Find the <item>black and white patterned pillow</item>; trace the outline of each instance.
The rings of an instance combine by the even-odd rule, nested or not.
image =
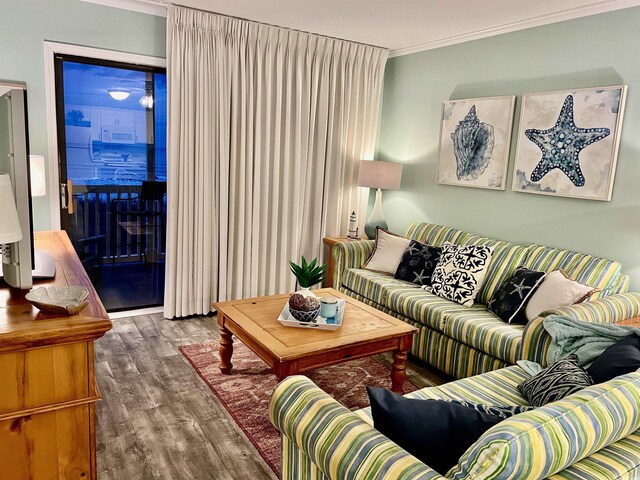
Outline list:
[[[580,366],[578,356],[574,354],[571,354],[566,357],[558,361],[542,371],[518,385],[518,389],[531,405],[538,407],[544,406],[545,404],[559,400],[567,396],[593,384],[593,381],[589,374]]]
[[[441,297],[469,307],[473,305],[475,298],[481,287],[490,263],[493,247],[482,245],[464,245],[458,246],[446,242],[443,247],[439,262],[434,271],[431,279],[432,283],[431,287],[423,287],[428,291]]]
[[[438,263],[442,249],[438,247],[426,245],[415,240],[411,240],[410,244],[405,251],[395,274],[395,278],[411,282],[421,286],[431,285],[431,277]]]
[[[535,407],[529,406],[497,406],[473,403],[462,400],[447,400],[447,401],[468,407],[483,413],[489,414],[497,417],[503,419],[525,412],[530,411],[535,409]]]
[[[526,323],[526,317],[524,311],[526,304],[536,290],[544,280],[546,273],[532,270],[520,266],[515,272],[512,277],[505,282],[493,295],[487,306],[488,310],[507,323]]]

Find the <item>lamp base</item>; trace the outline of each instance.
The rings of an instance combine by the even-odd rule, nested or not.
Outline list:
[[[382,207],[382,192],[380,188],[376,192],[376,196],[374,205],[373,210],[367,221],[364,228],[366,236],[370,239],[374,239],[375,237],[376,227],[380,227],[384,229],[388,229],[388,226],[383,214]]]

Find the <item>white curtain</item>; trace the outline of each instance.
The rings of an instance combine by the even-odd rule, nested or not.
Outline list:
[[[288,261],[322,256],[322,236],[346,233],[349,213],[357,210],[363,226],[367,193],[356,186],[358,161],[373,156],[384,68],[388,50],[174,6],[168,7],[168,237],[164,313],[167,318],[208,313],[214,301],[292,291],[296,281],[288,267]]]

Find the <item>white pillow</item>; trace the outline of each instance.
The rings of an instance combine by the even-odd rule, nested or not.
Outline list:
[[[436,295],[468,307],[473,306],[476,297],[482,285],[490,263],[494,247],[483,245],[455,245],[445,241],[440,258],[432,276],[432,285],[423,287],[422,288]]]
[[[410,240],[377,227],[376,232],[375,247],[371,255],[363,267],[365,269],[388,274],[395,274],[399,264],[405,251],[409,247]]]
[[[599,289],[586,285],[570,279],[563,270],[559,270],[549,273],[530,299],[525,309],[525,315],[528,321],[534,319],[541,313],[545,311],[572,305],[583,301]]]

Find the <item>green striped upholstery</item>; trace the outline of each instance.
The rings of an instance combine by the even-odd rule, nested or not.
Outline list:
[[[360,268],[366,261],[373,251],[375,243],[373,240],[362,240],[358,241],[354,241],[340,242],[335,244],[332,249],[332,257],[334,264],[333,286],[338,286],[342,285],[342,277],[345,270],[349,268]]]
[[[394,312],[430,327],[442,331],[447,314],[451,314],[460,312],[463,313],[469,310],[469,308],[426,292],[419,288],[414,290],[398,289],[390,292],[381,300],[384,305]]]
[[[419,329],[413,337],[411,354],[427,363],[451,376],[458,378],[465,378],[481,373],[493,371],[509,365],[510,364],[455,340],[432,328],[427,327],[405,316],[399,314],[390,309],[345,288],[341,288],[340,291],[349,295],[356,299],[394,316]]]
[[[352,291],[357,292],[364,297],[382,304],[386,303],[385,301],[392,292],[401,291],[419,291],[424,295],[428,295],[425,291],[421,289],[416,285],[409,282],[394,279],[392,276],[364,269],[346,269],[342,278],[342,285]]]
[[[545,316],[552,314],[566,316],[576,319],[588,322],[613,323],[640,315],[640,293],[632,292],[623,294],[612,295],[602,299],[597,302],[585,302],[545,312]]]
[[[508,363],[451,338],[436,330],[422,326],[414,336],[411,353],[420,359],[451,376],[458,378],[464,378],[498,369],[507,366]],[[407,322],[412,325],[419,326],[412,322]]]
[[[589,456],[572,465],[566,469],[547,478],[554,480],[605,480],[620,479],[635,480],[640,478],[640,431],[636,431],[628,436]]]
[[[405,235],[406,238],[412,239],[430,245],[437,246],[441,246],[446,242],[448,242],[456,244],[463,243],[464,237],[468,234],[460,230],[450,227],[420,222],[414,222],[409,227]]]
[[[448,473],[447,479],[528,479],[579,480],[636,479],[640,473],[640,439],[638,405],[640,401],[640,373],[636,372],[581,391],[561,401],[511,418],[491,429],[463,455],[458,466]],[[440,479],[444,478],[379,434],[372,427],[370,408],[350,412],[329,397],[304,376],[288,377],[276,387],[270,402],[270,419],[282,433],[282,480],[372,479]],[[424,399],[459,399],[483,404],[526,405],[526,401],[516,388],[527,376],[520,367],[513,366],[410,393],[405,397]]]
[[[543,328],[542,321],[545,317],[552,314],[565,316],[587,322],[612,323],[635,317],[640,315],[640,293],[629,292],[608,296],[597,301],[585,302],[544,312],[541,316],[529,322],[524,332],[522,346],[521,358],[537,362],[544,366],[547,366],[547,351],[552,340]]]
[[[551,338],[543,327],[543,323],[544,317],[538,317],[529,321],[524,331],[521,350],[521,358],[538,363],[544,367],[548,366],[547,356],[549,347],[551,343]]]
[[[475,376],[454,381],[435,387],[428,387],[406,394],[405,398],[448,400],[464,400],[469,402],[487,405],[499,405],[503,406],[522,405],[528,405],[526,400],[517,389],[517,385],[527,379],[528,375],[518,366],[511,366]],[[370,406],[355,412],[372,425]]]
[[[477,297],[477,304],[470,308],[459,305],[428,293],[408,282],[396,280],[390,276],[360,269],[373,250],[374,241],[354,241],[339,243],[333,247],[334,271],[334,288],[420,328],[419,332],[414,338],[412,353],[429,364],[457,378],[463,378],[515,363],[520,357],[546,365],[546,353],[550,340],[539,321],[529,322],[527,327],[505,324],[488,312],[484,307],[498,287],[510,277],[518,266],[523,265],[531,269],[548,272],[562,268],[574,279],[603,289],[587,302],[543,314],[554,313],[592,321],[618,321],[640,314],[640,296],[633,294],[629,296],[613,294],[628,290],[629,278],[625,275],[620,275],[620,263],[580,253],[533,244],[525,247],[464,232],[454,228],[415,221],[407,230],[406,236],[433,245],[441,245],[445,242],[494,246],[494,251],[485,281]]]
[[[621,266],[619,262],[571,251],[533,244],[528,244],[528,253],[523,265],[534,270],[547,272],[562,269],[573,279],[579,282],[605,290],[616,282],[620,273]]]
[[[527,248],[523,246],[517,245],[511,243],[473,235],[469,235],[464,241],[465,244],[476,245],[484,245],[494,247],[489,266],[483,283],[476,297],[476,302],[482,304],[486,305],[499,287],[514,274],[515,270],[521,265],[527,254]]]
[[[636,431],[640,426],[640,373],[634,372],[604,383],[586,388],[561,400],[531,411],[508,418],[489,430],[463,454],[458,463],[446,476],[452,480],[475,479],[525,480],[545,478],[563,470],[593,453]]]
[[[341,405],[303,376],[291,376],[280,382],[271,396],[269,414],[271,422],[283,435],[282,479],[292,480],[315,479],[366,480],[370,479],[425,480],[443,479],[440,475],[385,437],[358,416]]]
[[[455,340],[459,341],[491,356],[505,361],[510,364],[515,364],[520,358],[522,337],[525,326],[517,324],[507,324],[490,312],[486,310],[484,306],[477,305],[464,312],[458,312],[446,316],[442,330],[445,335]]]
[[[330,480],[311,460],[302,450],[298,448],[295,442],[291,440],[285,435],[281,435],[281,471],[280,480]]]
[[[616,282],[611,286],[610,290],[610,294],[615,294],[624,293],[628,292],[630,283],[630,276],[621,274]],[[595,297],[598,298],[600,297]]]
[[[395,280],[386,275],[364,270],[349,269],[344,276],[344,285],[352,292],[357,292],[362,296],[388,308],[394,316],[405,317],[442,332],[447,336],[513,365],[520,357],[520,348],[524,325],[509,325],[499,319],[482,305],[477,304],[469,308],[428,293],[421,289],[409,286],[406,282]],[[479,372],[468,372],[474,374]]]

